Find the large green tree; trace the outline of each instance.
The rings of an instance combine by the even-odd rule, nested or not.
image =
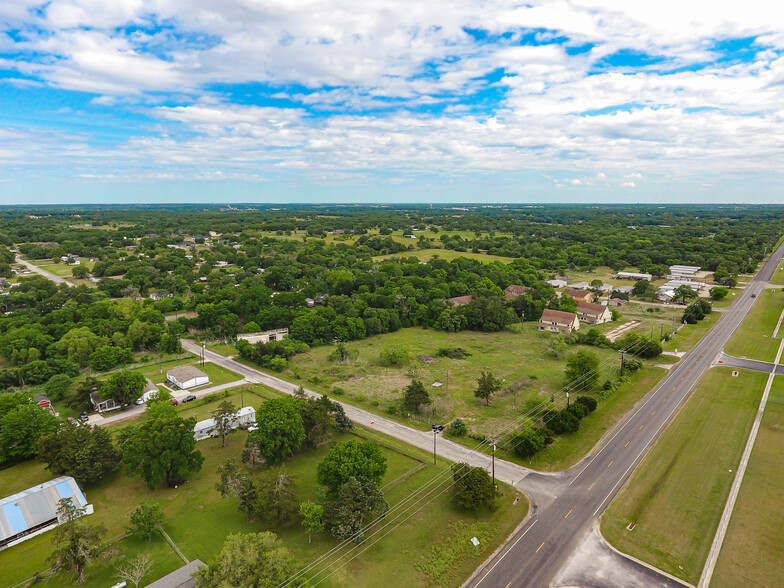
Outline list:
[[[157,402],[148,406],[143,424],[125,429],[120,433],[120,441],[126,472],[131,475],[141,475],[151,490],[165,481],[170,487],[187,471],[200,471],[204,458],[199,450],[195,450],[196,442],[193,432],[196,421],[193,417],[186,419],[181,418],[171,404]]]
[[[226,438],[234,429],[234,421],[236,417],[236,407],[230,400],[223,400],[212,413],[212,417],[215,423],[215,429],[222,438],[222,447],[226,447]]]
[[[37,451],[39,460],[44,463],[53,474],[73,476],[81,486],[94,484],[106,476],[119,470],[121,459],[120,452],[114,446],[111,435],[106,428],[65,424],[56,431],[41,438],[38,443]]]
[[[64,498],[59,501],[57,513],[60,524],[52,532],[52,542],[54,549],[50,557],[51,567],[51,573],[66,572],[76,573],[77,583],[82,583],[85,579],[85,568],[107,550],[101,539],[107,533],[103,525],[95,526],[87,525],[81,517],[84,513],[84,509],[75,507],[70,498]]]
[[[362,442],[355,440],[351,440],[337,443],[319,464],[317,470],[317,481],[326,487],[331,494],[337,492],[343,484],[347,483],[352,477],[360,481],[369,481],[379,485],[387,470],[386,458],[384,457],[378,444],[370,441]]]
[[[133,534],[146,539],[150,541],[153,536],[159,532],[159,528],[164,519],[164,514],[161,505],[156,501],[152,500],[147,502],[142,502],[137,509],[130,513],[130,520],[131,526],[128,530]]]
[[[589,350],[581,350],[576,353],[571,355],[567,358],[565,372],[565,384],[568,391],[572,391],[589,390],[595,387],[600,375],[599,367],[600,363],[598,355],[594,352]]]
[[[234,460],[229,458],[222,464],[218,468],[219,481],[215,483],[215,487],[223,498],[230,497],[236,497],[239,501],[238,509],[246,513],[247,521],[252,522],[254,513],[258,506],[258,488],[256,482],[249,473],[236,464]]]
[[[359,544],[363,539],[363,527],[369,518],[383,514],[388,509],[388,505],[382,494],[374,482],[351,477],[340,487],[335,495],[325,506],[324,519],[325,528],[340,541],[352,538]]]
[[[488,472],[483,467],[473,467],[465,463],[458,463],[452,465],[452,470],[454,485],[454,496],[455,502],[460,508],[470,511],[475,511],[483,507],[492,509],[495,505],[495,499],[497,495],[497,491]]]
[[[9,464],[33,457],[36,455],[38,441],[41,437],[54,432],[58,429],[60,421],[48,411],[31,402],[28,401],[8,411],[0,418],[0,464]]]
[[[256,421],[258,429],[249,435],[249,441],[258,447],[260,453],[264,458],[268,465],[281,465],[286,457],[292,454],[299,449],[305,439],[305,431],[302,419],[297,407],[296,400],[288,397],[269,400],[262,404],[256,412]]]
[[[101,385],[100,393],[103,398],[108,399],[112,399],[124,405],[132,403],[140,397],[146,383],[146,379],[141,372],[130,370],[125,370],[111,374]]]
[[[274,533],[268,532],[231,534],[227,537],[219,554],[208,562],[208,567],[201,567],[194,575],[197,587],[202,588],[224,587],[241,588],[275,588],[291,577],[297,571],[297,562],[291,554]],[[303,584],[295,582],[292,586],[300,586]]]
[[[415,379],[405,388],[404,401],[404,406],[409,410],[418,411],[420,406],[432,404],[430,396],[423,383],[419,379]]]

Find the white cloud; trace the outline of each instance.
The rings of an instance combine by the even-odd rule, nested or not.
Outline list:
[[[620,184],[621,187],[630,188],[635,188],[636,186],[635,182],[624,182]]]

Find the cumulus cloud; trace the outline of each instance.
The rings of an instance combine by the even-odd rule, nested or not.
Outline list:
[[[1,81],[34,91],[37,85],[91,96],[86,107],[113,119],[110,127],[133,126],[108,142],[99,129],[77,134],[62,131],[55,116],[42,136],[21,132],[0,156],[4,160],[60,162],[82,177],[126,177],[258,180],[305,176],[317,181],[365,180],[376,171],[406,179],[481,173],[537,172],[579,176],[556,185],[635,187],[644,174],[698,174],[780,170],[784,136],[784,23],[771,18],[769,2],[630,2],[622,0],[533,0],[522,6],[510,0],[496,0],[478,5],[470,0],[368,2],[337,0],[328,3],[230,0],[21,0],[0,5],[0,67],[16,74]],[[743,50],[728,50],[722,43],[733,39]]]

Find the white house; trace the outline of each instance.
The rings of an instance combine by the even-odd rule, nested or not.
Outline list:
[[[259,343],[267,344],[271,341],[279,341],[286,337],[289,333],[288,328],[280,328],[282,329],[277,329],[261,332],[242,334],[238,335],[238,340],[245,340],[252,344]]]
[[[167,372],[167,380],[175,386],[181,389],[188,389],[204,385],[209,383],[209,376],[204,372],[192,365],[181,365],[173,368]]]
[[[140,404],[147,403],[151,397],[159,393],[159,389],[157,385],[152,382],[149,378],[146,378],[146,384],[142,391],[142,395],[136,402],[136,404]]]
[[[551,285],[555,288],[561,288],[567,286],[567,282],[565,280],[559,279],[554,279],[550,280],[547,280],[547,283]]]
[[[194,428],[194,437],[196,441],[219,435],[216,429],[216,422],[214,418],[210,418],[197,422]],[[255,408],[248,406],[239,409],[235,414],[231,422],[231,428],[250,425],[256,421]]]

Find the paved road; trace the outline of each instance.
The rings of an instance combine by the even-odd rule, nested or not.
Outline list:
[[[722,353],[716,359],[715,365],[719,365],[769,373],[775,371],[776,375],[784,375],[784,365],[758,360],[744,358],[740,358]]]
[[[135,419],[142,415],[146,410],[146,404],[134,405],[121,412],[113,411],[105,413],[106,416],[100,415],[100,418],[90,421],[91,424],[103,427],[117,423]],[[179,401],[187,395],[192,394],[198,399],[209,394],[220,392],[227,389],[252,383],[245,379],[239,380],[198,390],[178,390],[171,393],[171,396]]]
[[[556,498],[546,504],[540,504],[528,521],[496,556],[491,559],[468,583],[469,587],[502,588],[548,586],[555,574],[573,550],[577,541],[607,508],[611,500],[634,470],[716,358],[756,301],[752,295],[759,295],[784,254],[784,243],[771,257],[716,324],[705,336],[638,405],[636,409],[609,439],[603,441],[588,459],[568,472],[565,480],[560,485],[553,479],[549,487]],[[530,476],[519,486],[527,491],[526,484]]]
[[[24,266],[33,272],[43,276],[58,284],[65,284],[70,287],[74,287],[75,285],[64,278],[56,275],[37,266],[27,261],[23,260],[17,254],[16,259],[16,263]]]

